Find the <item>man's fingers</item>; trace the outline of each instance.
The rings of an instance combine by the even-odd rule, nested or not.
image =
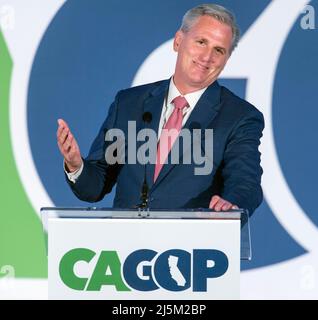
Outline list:
[[[215,208],[214,206],[215,211],[221,211],[224,204],[226,204],[226,201],[224,199],[220,198],[216,205],[215,204]]]
[[[238,206],[234,205],[230,202],[224,199],[219,196],[216,195],[212,197],[212,198],[209,205],[209,208],[214,210],[217,211],[227,211],[233,209],[238,209]]]
[[[73,135],[71,147],[71,152],[75,153],[79,153],[80,155],[80,151],[77,143],[75,138],[74,137]]]
[[[222,199],[218,196],[216,195],[214,196],[213,196],[210,202],[209,207],[209,208],[214,209],[215,206],[219,200],[220,199]]]
[[[61,143],[63,144],[67,144],[68,142],[68,140],[70,133],[69,129],[65,129],[62,131],[61,138]]]
[[[59,141],[58,139],[58,146],[61,152],[64,157],[65,158],[69,160],[70,153],[72,149],[72,145],[74,144],[73,140],[73,136],[74,135],[70,134],[66,136],[65,141],[63,141],[64,139],[65,138],[61,138]]]
[[[72,148],[74,142],[74,138],[66,122],[62,119],[58,119],[58,124],[59,126],[57,132],[57,140],[59,148],[64,157],[66,157],[70,151],[75,148]]]
[[[65,141],[69,133],[70,132],[68,128],[64,127],[60,130],[58,130],[58,131],[57,135],[58,134],[57,138],[60,143],[63,144]]]
[[[61,132],[64,128],[68,128],[67,124],[61,119],[58,119],[58,125],[57,136],[59,136]]]
[[[72,137],[71,133],[70,132],[67,136],[63,145],[63,147],[65,151],[65,152],[69,152],[71,147],[72,140],[71,136]]]
[[[70,172],[75,171],[81,167],[82,161],[80,151],[76,141],[67,124],[63,119],[58,119],[57,139],[57,143],[61,153],[63,155],[66,166]]]
[[[221,210],[223,211],[227,211],[231,209],[232,208],[232,204],[229,202],[225,201],[225,202],[222,207]]]
[[[64,138],[65,141],[65,134],[70,131],[70,130],[67,124],[64,120],[60,119],[58,119],[58,123],[57,138],[60,139]],[[62,142],[64,142],[63,140]]]
[[[58,119],[58,121],[57,121],[59,126],[68,128],[68,124],[62,119]]]

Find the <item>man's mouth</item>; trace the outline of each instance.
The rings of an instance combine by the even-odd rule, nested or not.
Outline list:
[[[193,60],[193,63],[200,69],[204,71],[211,69],[209,67],[197,62]]]

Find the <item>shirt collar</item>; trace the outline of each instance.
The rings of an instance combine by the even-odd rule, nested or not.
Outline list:
[[[193,109],[200,98],[207,88],[207,87],[204,88],[199,90],[185,95],[184,96],[187,101],[189,105],[190,109]],[[173,77],[171,77],[170,84],[169,83],[168,101],[167,99],[168,104],[171,104],[173,99],[177,97],[178,96],[182,96],[182,95],[174,84]]]

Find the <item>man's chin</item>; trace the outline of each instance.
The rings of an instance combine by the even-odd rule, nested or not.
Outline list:
[[[201,89],[208,86],[209,84],[206,79],[194,78],[195,79],[190,79],[192,80],[191,83],[192,87],[199,89]]]

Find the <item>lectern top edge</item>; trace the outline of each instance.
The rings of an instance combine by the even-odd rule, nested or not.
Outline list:
[[[201,208],[191,209],[134,209],[112,208],[105,208],[89,207],[85,208],[69,207],[65,208],[61,207],[45,207],[41,208],[41,215],[56,216],[60,218],[94,218],[98,219],[107,218],[129,218],[136,219],[140,218],[157,219],[242,219],[243,216],[247,215],[246,210],[242,209],[218,212],[210,209]]]
[[[190,220],[208,220],[217,222],[218,220],[229,221],[240,220],[241,230],[241,259],[247,260],[251,260],[251,255],[250,232],[248,211],[243,209],[217,212],[210,209],[201,208],[195,209],[130,209],[85,207],[78,208],[74,207],[69,207],[65,208],[59,207],[43,207],[41,210],[42,223],[45,235],[48,230],[48,221],[51,219],[60,219],[66,221],[65,219],[85,219],[89,220],[108,219],[139,219],[158,220],[162,219],[171,220],[188,220],[190,224]]]

